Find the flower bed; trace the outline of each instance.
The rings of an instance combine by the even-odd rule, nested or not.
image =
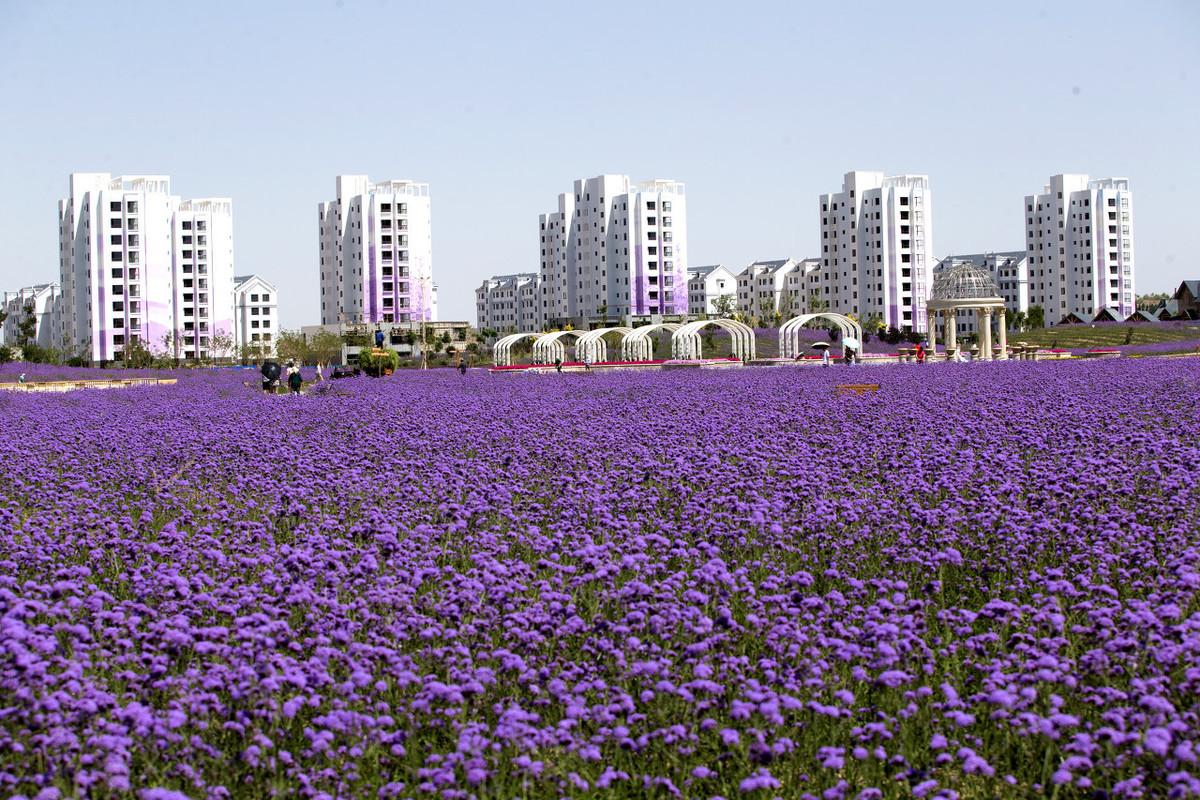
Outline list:
[[[6,395],[0,449],[0,777],[4,796],[175,797],[813,797],[1165,797],[1196,792],[1200,674],[1200,374],[1189,360],[1127,360],[1066,363],[980,363],[976,369],[887,370],[876,392],[836,394],[847,373],[832,370],[606,371],[586,381],[501,381],[447,371],[401,372],[386,381],[336,381],[302,397],[262,395],[233,372],[182,373],[176,386],[65,395]]]

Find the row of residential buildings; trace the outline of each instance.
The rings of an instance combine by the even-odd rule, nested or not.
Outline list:
[[[826,310],[877,320],[884,325],[924,332],[927,318],[925,305],[937,270],[968,261],[989,270],[1014,314],[1039,305],[1048,324],[1079,316],[1093,317],[1104,309],[1123,320],[1135,311],[1133,206],[1127,179],[1090,179],[1085,175],[1055,175],[1041,192],[1024,197],[1025,249],[934,258],[932,197],[928,176],[856,171],[845,174],[841,191],[818,196],[821,254],[813,257],[756,261],[743,268],[692,265],[688,260],[685,192],[682,183],[661,180],[634,186],[626,176],[605,175],[575,182],[574,192],[560,195],[557,212],[539,216],[540,264],[539,271],[494,276],[476,290],[477,325],[499,331],[523,331],[615,321],[738,313],[764,320]]]
[[[229,198],[184,199],[172,193],[168,176],[115,176],[105,173],[72,173],[68,196],[59,202],[59,280],[4,293],[3,307],[8,313],[2,329],[5,344],[36,344],[84,355],[95,363],[121,360],[136,341],[152,352],[190,361],[272,351],[278,335],[278,289],[259,275],[235,275],[232,202]],[[412,323],[436,318],[436,286],[432,283],[429,186],[404,180],[373,184],[366,176],[338,176],[336,199],[319,205],[321,320],[323,324]]]

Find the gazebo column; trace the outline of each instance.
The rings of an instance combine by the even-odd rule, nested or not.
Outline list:
[[[1006,316],[1006,309],[1001,307],[998,311],[998,315],[1000,355],[999,358],[1006,361],[1008,357],[1007,349]]]
[[[992,311],[990,308],[985,308],[980,311],[981,355],[982,360],[992,360],[992,339],[991,335]]]
[[[927,312],[927,327],[930,346],[930,355],[936,355],[936,311],[931,310]]]
[[[953,309],[948,312],[947,323],[947,328],[945,336],[947,350],[953,350],[957,349],[957,310]]]

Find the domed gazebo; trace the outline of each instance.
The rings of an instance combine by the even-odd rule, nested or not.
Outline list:
[[[970,263],[961,263],[943,270],[935,276],[931,296],[927,303],[928,323],[931,351],[936,352],[936,318],[940,311],[945,323],[947,354],[957,350],[957,322],[959,311],[973,311],[976,315],[981,338],[980,357],[986,360],[992,359],[992,325],[994,313],[998,315],[1000,359],[1007,359],[1005,302],[996,283],[987,270]]]

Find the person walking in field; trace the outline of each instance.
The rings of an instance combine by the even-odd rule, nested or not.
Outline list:
[[[287,380],[289,388],[293,394],[300,394],[301,387],[303,382],[302,376],[299,368],[294,361],[289,360],[287,368]]]
[[[324,380],[322,365],[318,360],[316,367],[316,380],[319,382],[323,382]]]

